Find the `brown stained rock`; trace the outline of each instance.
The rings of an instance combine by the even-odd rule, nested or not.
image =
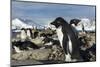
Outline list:
[[[48,60],[48,57],[51,52],[51,50],[49,49],[38,49],[36,50],[26,51],[18,53],[12,55],[12,59],[17,60],[25,60],[29,59],[40,60]]]
[[[29,58],[31,59],[40,60],[48,60],[49,54],[51,53],[51,49],[41,49],[37,50],[34,50],[34,53],[33,51]]]
[[[30,39],[32,40],[30,41],[38,46],[43,46],[43,42],[44,43],[42,38],[38,37],[34,39]]]
[[[58,61],[56,60],[63,61],[65,60],[65,55],[62,49],[58,46],[52,46],[52,47],[50,50],[49,48],[39,49],[27,51],[19,52],[21,53],[12,54],[11,58],[12,56],[12,60],[51,60]]]
[[[19,53],[14,54],[10,57],[12,57],[12,59],[17,60],[24,60],[28,59],[28,58],[30,54],[30,51],[29,53],[27,52],[21,52]]]
[[[63,50],[61,50],[63,49],[58,46],[54,45],[52,48],[52,52],[50,56],[49,55],[49,60],[57,60],[64,61],[65,59],[65,54]]]

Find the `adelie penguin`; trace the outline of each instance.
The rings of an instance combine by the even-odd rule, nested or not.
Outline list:
[[[70,24],[76,36],[78,37],[79,34],[77,28],[76,30],[76,25],[77,27],[80,21],[81,23],[81,20],[79,19],[71,19],[70,22]]]
[[[33,38],[32,33],[32,29],[28,28],[26,30],[27,37],[30,39],[32,39]]]
[[[50,23],[51,27],[53,24],[53,28],[54,26],[57,33],[58,38],[60,42],[62,48],[63,48],[66,55],[66,57],[65,61],[68,62],[72,62],[76,61],[77,62],[82,60],[80,56],[80,52],[79,51],[80,45],[77,37],[74,31],[73,30],[71,25],[69,24],[67,24],[69,23],[65,21],[62,17],[60,17],[56,18],[53,22]]]
[[[71,25],[75,28],[76,27],[79,25],[81,25],[81,26],[82,32],[81,30],[82,34],[86,34],[87,31],[86,31],[83,23],[81,21],[83,20],[77,19],[71,19],[70,24]]]
[[[22,27],[20,35],[21,41],[25,41],[27,37],[26,31],[24,27],[23,29]]]

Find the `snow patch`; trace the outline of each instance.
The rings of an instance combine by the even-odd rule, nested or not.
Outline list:
[[[81,20],[78,25],[79,26],[74,27],[78,30],[81,31],[82,29],[82,23],[84,25],[84,29],[87,31],[95,31],[95,21],[90,21],[89,19],[85,18],[81,19]]]
[[[16,29],[27,28],[34,28],[30,25],[29,25],[17,18],[15,19],[13,19],[12,22],[12,29]]]

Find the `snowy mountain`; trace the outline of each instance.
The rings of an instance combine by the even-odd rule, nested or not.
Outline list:
[[[78,30],[82,30],[82,25],[83,25],[85,30],[88,31],[95,31],[95,21],[90,21],[90,20],[86,18],[82,18],[84,19],[81,19],[81,22],[77,25],[79,26],[74,27]]]
[[[35,28],[35,27],[39,29],[48,28],[49,26],[50,25],[45,25],[43,26],[39,24],[34,22],[34,21],[26,19],[24,19],[16,18],[12,20],[12,30],[16,29],[19,30],[22,28]],[[74,27],[78,30],[81,31],[82,29],[82,25],[84,25],[84,29],[87,31],[95,31],[95,21],[90,21],[90,20],[86,18],[82,18],[80,24],[79,22],[78,26]]]
[[[12,22],[12,29],[16,29],[27,28],[33,28],[32,25],[29,25],[27,24],[23,21],[17,18],[15,19],[13,19]]]
[[[39,29],[44,28],[44,26],[35,22],[32,20],[27,19],[15,18],[17,19],[13,19],[12,22],[12,29],[16,29],[27,28],[38,28]]]
[[[42,23],[40,25],[39,23],[32,20],[27,19],[23,21],[25,22],[25,23],[29,25],[31,25],[35,28],[42,29],[45,27]]]

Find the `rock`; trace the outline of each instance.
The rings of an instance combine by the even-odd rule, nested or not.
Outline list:
[[[34,52],[32,52],[31,56],[30,54],[30,59],[41,60],[48,60],[49,54],[51,53],[51,49],[42,49],[38,50],[34,50]]]
[[[63,50],[63,49],[58,46],[54,45],[52,48],[52,52],[49,58],[49,60],[56,60],[59,61],[57,60],[64,61],[65,59],[65,54]]]
[[[27,60],[30,54],[31,53],[25,52],[19,52],[21,53],[17,53],[12,55],[12,59],[17,60]]]
[[[81,47],[81,51],[79,52],[81,52],[81,56],[82,56],[84,61],[95,61],[96,59],[96,44],[95,37],[95,33],[92,33],[88,32],[86,36],[84,38],[84,42],[82,41],[84,43]],[[82,37],[82,36],[81,35],[81,37]]]
[[[79,37],[82,38],[83,38],[82,41],[84,44],[83,46],[85,46],[85,48],[89,48],[94,45],[92,44],[95,44],[95,35],[91,33],[88,33],[84,36]]]
[[[37,46],[43,46],[43,42],[44,43],[42,38],[38,37],[34,39],[31,39],[31,42],[35,43]]]
[[[11,58],[12,56],[12,60],[46,60],[50,61],[48,60],[59,61],[64,61],[65,59],[65,55],[63,50],[58,46],[54,45],[55,46],[52,46],[51,50],[50,48],[46,48],[33,50],[24,51],[19,53],[13,54],[12,54]]]
[[[40,60],[48,60],[48,57],[51,52],[51,50],[49,49],[36,49],[38,50],[25,51],[18,53],[12,55],[12,59],[17,60],[25,60],[29,59]]]

